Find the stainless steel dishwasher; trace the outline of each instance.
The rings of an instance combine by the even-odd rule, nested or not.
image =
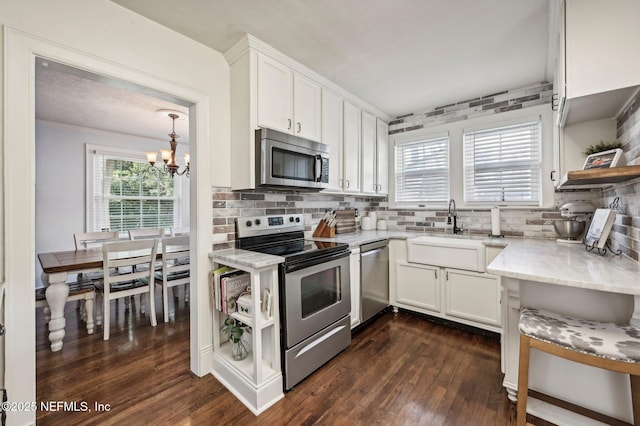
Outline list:
[[[363,323],[385,309],[389,304],[389,265],[388,240],[382,240],[361,245],[360,250],[361,260],[360,264],[361,272],[361,277],[360,281],[361,285],[361,323]]]

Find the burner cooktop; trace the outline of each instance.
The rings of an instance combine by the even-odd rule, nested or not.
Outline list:
[[[266,216],[239,218],[236,222],[237,248],[285,257],[285,263],[294,262],[328,256],[338,252],[348,251],[348,244],[342,243],[304,240],[304,228],[303,215],[294,214],[290,215]]]
[[[272,243],[243,248],[254,251],[286,257],[296,256],[297,257],[313,255],[315,253],[329,253],[343,250],[349,246],[347,244],[334,242],[325,242],[299,239],[274,242]]]

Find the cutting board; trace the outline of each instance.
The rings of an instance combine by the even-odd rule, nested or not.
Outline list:
[[[346,210],[336,210],[335,213],[337,221],[336,228],[335,232],[339,234],[352,233],[356,231],[355,213],[355,209],[348,209]]]

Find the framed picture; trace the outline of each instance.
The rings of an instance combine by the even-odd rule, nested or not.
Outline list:
[[[617,167],[626,165],[625,157],[624,157],[622,149],[617,148],[610,150],[601,152],[589,155],[586,159],[582,170],[586,170],[598,168],[606,168]]]

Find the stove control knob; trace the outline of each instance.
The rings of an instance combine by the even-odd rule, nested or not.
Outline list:
[[[300,218],[298,216],[297,218],[296,216],[295,221],[299,223],[300,222]]]
[[[255,222],[256,225],[260,225],[261,223],[260,219],[256,219]]]
[[[252,226],[252,222],[250,221],[248,221],[244,224],[248,227],[251,227]]]
[[[293,216],[292,215],[289,219],[290,222],[294,222],[294,220],[295,220]]]

